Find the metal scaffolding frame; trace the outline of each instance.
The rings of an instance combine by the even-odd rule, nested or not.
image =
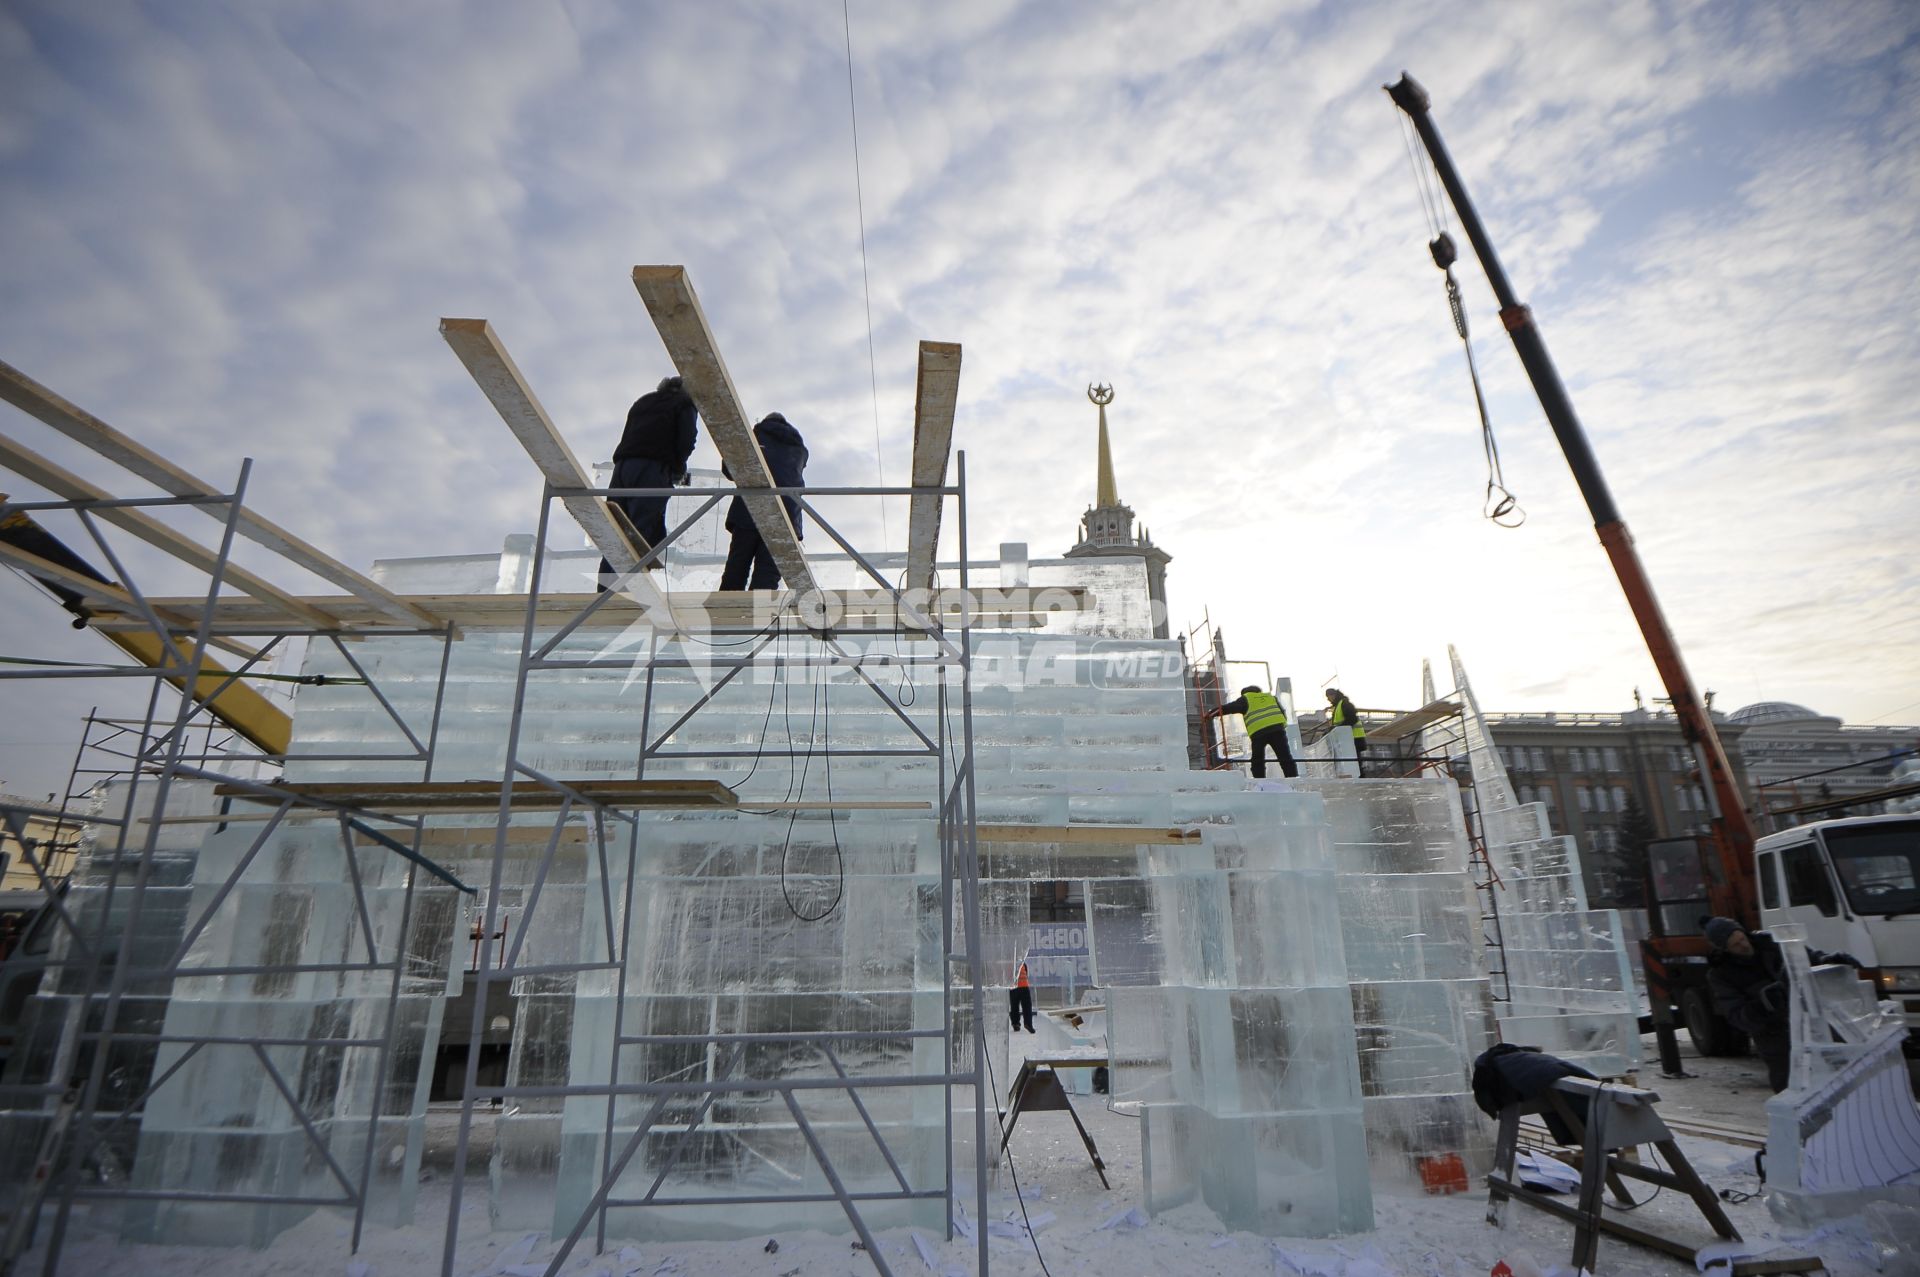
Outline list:
[[[591,1227],[596,1252],[606,1248],[610,1210],[654,1206],[718,1206],[838,1201],[879,1274],[893,1273],[861,1213],[862,1203],[944,1199],[949,1240],[955,1229],[954,1087],[972,1087],[975,1221],[985,1218],[987,1179],[985,1016],[979,911],[979,863],[970,701],[972,608],[962,606],[957,633],[892,581],[826,519],[811,499],[824,494],[955,502],[961,595],[969,597],[965,457],[961,452],[952,486],[762,489],[793,500],[892,604],[862,636],[915,636],[939,649],[914,663],[939,667],[938,731],[930,737],[862,666],[826,621],[832,602],[815,588],[781,597],[772,620],[793,619],[792,627],[720,622],[708,633],[749,645],[742,656],[715,659],[725,671],[667,726],[655,730],[655,693],[659,672],[675,662],[658,654],[656,629],[646,654],[637,771],[642,782],[653,760],[738,758],[738,750],[668,748],[672,739],[747,668],[849,669],[918,741],[917,748],[826,750],[827,757],[927,756],[935,759],[936,809],[941,843],[942,1019],[938,1029],[630,1035],[625,1023],[641,824],[637,818],[519,760],[529,683],[545,672],[634,667],[630,653],[557,656],[563,643],[650,567],[731,489],[699,490],[699,507],[554,630],[541,635],[542,585],[554,502],[680,495],[674,488],[580,488],[544,483],[509,723],[492,869],[478,934],[490,937],[504,928],[502,896],[508,822],[519,787],[530,786],[559,797],[560,806],[504,958],[496,964],[491,943],[478,949],[471,1040],[480,1040],[490,986],[522,977],[614,972],[614,1021],[604,1084],[480,1086],[478,1051],[469,1051],[442,1258],[442,1277],[452,1277],[475,1105],[520,1099],[605,1098],[598,1182],[545,1271],[555,1277]],[[664,1198],[658,1194],[721,1096],[747,1093],[778,1094],[832,1191],[828,1194],[727,1194]],[[517,963],[563,829],[578,807],[591,813],[607,960],[527,965]],[[860,1097],[861,1089],[940,1087],[945,1108],[944,1173],[940,1184],[913,1186]],[[849,1191],[800,1104],[799,1094],[822,1089],[845,1093],[896,1181],[896,1191]],[[941,1072],[853,1077],[835,1051],[842,1042],[938,1039],[944,1064]],[[631,1048],[663,1043],[703,1044],[715,1065],[704,1080],[622,1082],[622,1055]],[[669,1158],[642,1197],[616,1197],[617,1184],[673,1099],[699,1102]],[[737,1075],[751,1047],[810,1048],[830,1072],[753,1079]],[[955,969],[963,965],[972,1027],[972,1067],[955,1067]],[[615,1154],[617,1100],[649,1096],[654,1102]],[[614,901],[607,823],[626,824],[623,898]],[[802,751],[763,743],[756,758],[799,758]],[[987,1231],[977,1227],[978,1271],[988,1272]],[[792,659],[791,640],[802,635],[814,650]],[[950,740],[947,728],[955,699],[962,725]],[[965,951],[953,951],[957,907]]]
[[[247,459],[232,489],[126,501],[107,496],[0,504],[0,515],[71,512],[117,578],[89,586],[90,578],[20,555],[9,561],[53,591],[63,584],[139,615],[161,656],[148,668],[74,661],[55,668],[0,671],[0,678],[144,678],[151,684],[145,719],[90,717],[58,817],[96,831],[87,872],[105,874],[93,927],[76,917],[29,851],[29,861],[46,889],[64,944],[49,960],[43,995],[60,1000],[62,1020],[45,1082],[0,1085],[7,1108],[48,1118],[32,1177],[21,1188],[0,1261],[9,1267],[34,1230],[50,1195],[55,1208],[41,1272],[56,1272],[74,1205],[84,1201],[181,1201],[350,1207],[356,1249],[364,1226],[384,1094],[416,883],[408,874],[398,931],[385,957],[374,934],[355,836],[429,866],[417,847],[423,822],[343,803],[323,803],[237,773],[287,761],[286,756],[215,747],[220,700],[292,636],[341,641],[335,629],[292,613],[260,649],[222,642],[245,657],[235,670],[210,665],[214,618],[224,593],[231,592],[233,540],[248,516],[244,502],[252,461]],[[106,1143],[192,1060],[210,1048],[244,1048],[285,1103],[339,1190],[338,1196],[228,1193],[82,1182],[91,1158],[113,1155]],[[189,966],[193,946],[269,840],[295,810],[329,814],[338,822],[366,960],[339,964],[261,963]],[[263,1037],[128,1031],[119,1022],[128,999],[154,989],[169,998],[178,979],[289,975],[318,971],[388,974],[384,1030],[377,1037]],[[142,933],[157,856],[169,823],[215,823],[220,817],[167,817],[171,793],[182,780],[208,782],[275,802],[276,807],[161,965],[143,968],[119,959]],[[201,555],[209,585],[197,608],[154,605],[103,531],[100,522],[131,507],[199,507],[218,513],[224,528],[216,550]],[[353,1169],[341,1165],[268,1048],[376,1053],[364,1155]],[[430,779],[444,685],[444,657],[431,730],[424,741],[400,723],[415,748],[409,753],[300,755],[305,759],[417,761]],[[123,776],[125,793],[115,814],[74,811],[80,776]],[[108,1097],[108,1071],[132,1055],[131,1096]],[[0,800],[0,819],[18,836],[28,815],[51,814]],[[400,721],[377,682],[340,646],[375,701]],[[370,821],[413,831],[413,847],[371,828]],[[417,630],[451,649],[453,626]],[[155,1077],[156,1056],[167,1047],[185,1048]],[[115,762],[87,767],[89,750]],[[115,896],[129,893],[117,926]]]
[[[837,1200],[880,1273],[890,1272],[862,1217],[862,1203],[945,1198],[949,1238],[956,1228],[955,1087],[972,1087],[974,1220],[983,1225],[987,1183],[985,1022],[971,698],[971,634],[983,601],[968,581],[965,455],[947,480],[961,352],[954,343],[920,342],[911,487],[776,487],[683,267],[635,267],[632,280],[736,480],[735,488],[702,490],[703,504],[657,545],[648,545],[612,498],[673,495],[672,490],[594,487],[486,320],[443,319],[440,330],[545,481],[527,595],[403,595],[336,560],[245,505],[250,459],[229,492],[198,478],[2,361],[0,398],[166,494],[125,500],[0,435],[0,464],[61,499],[0,503],[0,519],[24,518],[0,544],[0,562],[25,572],[138,664],[48,662],[0,676],[146,678],[151,688],[145,720],[120,723],[99,746],[127,777],[118,814],[69,815],[98,831],[87,871],[102,881],[93,928],[52,895],[64,942],[42,992],[63,1000],[64,1026],[41,1083],[0,1090],[0,1105],[47,1118],[33,1181],[57,1199],[43,1272],[54,1272],[76,1202],[116,1199],[351,1207],[358,1249],[374,1180],[374,1137],[389,1108],[396,1016],[424,892],[479,892],[422,854],[431,812],[474,811],[474,783],[435,780],[453,646],[466,630],[521,631],[501,782],[478,785],[495,819],[461,1115],[441,1269],[452,1273],[474,1105],[499,1097],[577,1094],[607,1099],[599,1188],[548,1270],[556,1271],[589,1228],[604,1247],[609,1209],[670,1203],[657,1192],[719,1097],[748,1090],[779,1095],[834,1192],[779,1200]],[[671,741],[723,686],[771,652],[772,669],[849,669],[912,735],[912,747],[828,753],[933,758],[935,795],[925,803],[849,803],[853,807],[910,807],[934,813],[940,846],[942,1024],[899,1032],[717,1034],[694,1038],[727,1062],[706,1081],[620,1083],[621,1054],[658,1036],[628,1033],[624,1022],[635,871],[640,857],[640,806],[732,806],[730,790],[648,779],[648,765],[697,755]],[[329,1195],[218,1192],[82,1182],[90,1154],[141,1123],[150,1100],[204,1051],[244,1050],[287,1104],[327,1176]],[[606,662],[560,654],[578,628],[639,623],[650,628],[635,780],[614,785],[550,777],[520,757],[529,679]],[[188,964],[216,915],[279,832],[315,820],[337,825],[354,911],[338,962]],[[119,1023],[126,998],[191,978],[353,973],[390,976],[381,1031],[356,1037],[258,1037],[134,1032]],[[479,1046],[489,987],[521,976],[614,971],[616,1015],[607,1083],[578,1087],[478,1086]],[[668,596],[646,576],[676,538],[736,491],[762,527],[772,555],[799,592],[782,600],[777,645],[748,625],[749,595]],[[300,681],[358,684],[397,733],[379,748],[292,753],[291,719],[248,686],[293,639],[331,649],[353,676]],[[119,959],[142,934],[159,851],[169,828],[243,830],[244,848],[201,908],[149,969]],[[530,921],[569,820],[590,821],[605,960],[523,962]],[[268,1050],[377,1052],[363,1157],[343,1167]],[[938,1086],[945,1103],[945,1169],[938,1184],[912,1185],[859,1095],[864,1089]],[[656,675],[674,662],[658,646],[692,626],[756,640],[697,702],[661,731],[653,721]],[[846,1094],[892,1172],[898,1191],[850,1192],[800,1104],[801,1095],[826,1089]],[[910,498],[906,588],[892,582],[815,508],[827,496]],[[938,729],[930,735],[862,668],[841,637],[909,636],[934,648],[903,663],[939,667]],[[428,725],[410,722],[345,639],[437,641],[440,657]],[[618,587],[594,597],[542,592],[556,500],[621,576]],[[618,1178],[673,1096],[703,1097],[670,1162],[638,1203],[614,1196]],[[142,591],[100,528],[102,521],[207,575],[205,593],[161,598]],[[506,927],[502,889],[511,816],[556,810],[517,927]],[[939,1072],[853,1077],[840,1055],[849,1040],[939,1039]],[[863,594],[819,589],[786,507],[793,501],[876,588]],[[404,858],[398,930],[383,954],[368,901],[362,854],[375,850]],[[419,766],[418,782],[292,784],[260,770],[292,762]],[[232,561],[241,536],[345,593],[302,597]],[[817,1075],[755,1080],[737,1074],[756,1042],[810,1048],[821,1062]],[[39,510],[74,514],[105,559],[111,580],[31,523]],[[958,594],[931,590],[943,508],[952,501],[959,543]],[[200,509],[220,522],[218,547],[203,545],[147,513],[168,506]],[[655,1105],[617,1158],[612,1149],[616,1100],[650,1094]],[[168,802],[181,783],[211,784],[219,812],[169,815]],[[190,727],[216,719],[255,753],[190,746]],[[3,1272],[41,1214],[42,1197],[30,1191],[7,1236]],[[132,1086],[106,1086],[110,1056],[139,1052]],[[972,1017],[971,1067],[955,1063],[959,999]],[[620,857],[608,833],[624,826],[626,889],[616,907],[610,871]],[[1002,600],[988,610],[1014,625],[1040,623],[1033,606]],[[987,1272],[987,1230],[978,1226],[978,1271]],[[231,670],[208,657],[214,648],[241,658]],[[0,807],[7,826],[18,829],[25,809]],[[155,1076],[155,1056],[172,1048],[182,1052]],[[766,1198],[697,1198],[715,1206]]]
[[[118,582],[99,587],[122,634],[138,614],[165,657],[149,669],[103,663],[0,672],[0,678],[143,677],[151,686],[144,720],[89,718],[87,749],[114,761],[96,768],[75,761],[74,776],[116,772],[126,783],[115,813],[77,813],[70,793],[61,814],[96,830],[89,871],[105,879],[91,924],[49,893],[64,941],[42,991],[61,1000],[66,1020],[45,1082],[0,1086],[0,1104],[49,1119],[38,1158],[44,1196],[24,1189],[10,1244],[21,1249],[46,1206],[54,1211],[42,1272],[55,1272],[76,1203],[100,1201],[179,1201],[334,1207],[353,1211],[352,1247],[360,1245],[374,1176],[375,1131],[387,1111],[395,1022],[419,891],[444,889],[406,875],[398,930],[384,947],[377,937],[360,866],[369,849],[400,855],[456,890],[475,893],[421,852],[428,814],[401,814],[384,796],[329,795],[244,774],[295,760],[290,755],[215,749],[214,707],[292,638],[332,646],[359,683],[409,747],[298,753],[297,762],[418,764],[422,787],[433,784],[449,661],[461,628],[452,620],[398,624],[393,616],[323,625],[296,612],[248,621],[222,602],[232,591],[227,572],[251,463],[245,462],[232,492],[141,500],[140,505],[219,505],[225,532],[208,560],[208,590],[192,609],[143,593],[95,519],[100,507],[126,505],[110,497],[5,504],[4,513],[68,511],[81,520]],[[497,1098],[559,1093],[604,1096],[608,1104],[601,1186],[548,1270],[556,1271],[591,1226],[602,1247],[610,1208],[687,1203],[657,1195],[672,1164],[640,1200],[615,1197],[613,1185],[672,1096],[699,1095],[702,1116],[724,1093],[777,1092],[835,1190],[831,1197],[784,1197],[783,1201],[838,1200],[879,1272],[891,1272],[862,1218],[861,1203],[944,1198],[950,1237],[955,1222],[954,1087],[973,1088],[974,1220],[984,1219],[987,1173],[984,995],[979,955],[979,873],[969,699],[972,614],[967,554],[964,453],[954,483],[933,488],[785,489],[892,604],[852,627],[862,635],[915,636],[937,648],[909,661],[941,667],[938,731],[929,737],[821,621],[837,610],[833,598],[787,598],[784,609],[819,652],[796,662],[775,654],[775,665],[846,667],[918,738],[916,749],[830,752],[934,757],[937,813],[941,855],[943,1025],[900,1032],[712,1035],[699,1039],[729,1059],[707,1082],[618,1083],[620,1052],[659,1038],[617,1028],[607,1086],[533,1089],[477,1086],[478,1051],[470,1051],[442,1271],[451,1273],[474,1105]],[[622,1017],[639,821],[615,801],[541,772],[516,758],[529,676],[584,664],[553,654],[567,635],[618,595],[593,596],[550,638],[555,599],[539,590],[553,501],[664,494],[653,490],[567,489],[548,483],[543,497],[532,587],[526,597],[506,766],[501,780],[485,934],[496,931],[509,816],[557,796],[559,805],[533,890],[501,963],[482,945],[474,1004],[476,1043],[488,984],[528,975],[614,968]],[[90,1161],[136,1127],[150,1100],[206,1050],[243,1050],[286,1103],[338,1193],[229,1193],[88,1181]],[[364,961],[189,965],[191,950],[278,830],[313,817],[338,825],[354,901],[354,944]],[[383,1031],[367,1037],[251,1037],[131,1031],[119,1023],[124,1003],[142,993],[169,995],[179,979],[311,973],[387,975]],[[945,623],[942,609],[895,585],[821,515],[813,500],[825,495],[953,499],[960,542],[958,627]],[[170,827],[240,826],[257,819],[246,848],[157,968],[114,961],[141,934],[157,857]],[[610,960],[528,966],[518,962],[540,886],[569,818],[591,816]],[[343,1166],[268,1049],[376,1053],[363,1156]],[[945,1174],[939,1184],[913,1186],[859,1098],[863,1088],[940,1087],[946,1107]],[[893,1193],[848,1192],[799,1103],[806,1091],[832,1088],[850,1097],[899,1184]],[[342,638],[415,637],[442,645],[429,726],[418,732]],[[940,1073],[852,1077],[836,1052],[841,1040],[939,1038],[947,1065]],[[638,765],[697,752],[668,746],[673,733],[767,648],[765,642],[734,661],[701,701],[662,731],[653,720],[654,663],[649,659]],[[811,1046],[824,1067],[821,1076],[754,1081],[734,1074],[754,1042]],[[210,783],[228,797],[219,815],[169,816],[169,795],[182,780]],[[653,1095],[655,1108],[616,1158],[612,1145],[614,1103],[620,1095]],[[617,905],[610,894],[608,825],[626,825],[627,893]],[[214,640],[241,633],[261,638],[236,669],[209,668]],[[956,998],[967,998],[973,1026],[972,1067],[954,1066]],[[141,1062],[129,1094],[109,1095],[108,1072],[131,1054]],[[49,813],[0,801],[0,820],[19,835],[25,816]],[[695,1198],[700,1204],[753,1204],[766,1197]],[[634,566],[643,571],[697,515]],[[751,634],[751,628],[721,620],[712,633]],[[156,1074],[154,1057],[169,1047],[181,1053]],[[977,1229],[980,1273],[987,1272],[985,1229]],[[263,804],[259,812],[230,811],[235,800]],[[953,949],[957,908],[964,951]],[[702,512],[730,493],[705,494]]]

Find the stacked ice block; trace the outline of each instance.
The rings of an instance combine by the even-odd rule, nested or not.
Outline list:
[[[1483,963],[1459,790],[1447,779],[1300,781],[1298,787],[1326,795],[1348,979],[1350,984],[1370,1156],[1376,1177],[1444,1179],[1452,1156],[1474,1171],[1491,1161],[1491,1132],[1475,1108],[1470,1086],[1472,1061],[1492,1040],[1492,1003]]]
[[[994,1062],[1007,1058],[1001,982],[1025,949],[1031,880],[1085,879],[1096,982],[1110,991],[1118,1092],[1143,1103],[1150,1204],[1202,1200],[1231,1225],[1285,1234],[1350,1232],[1371,1223],[1367,1150],[1396,1162],[1459,1146],[1460,1064],[1480,1043],[1470,927],[1448,897],[1460,883],[1457,813],[1432,785],[1329,781],[1295,792],[1251,792],[1237,774],[1186,772],[1186,696],[1177,645],[1138,638],[1138,564],[1031,565],[1033,581],[1098,578],[1099,607],[1036,632],[975,634],[971,757],[982,825],[1143,829],[1140,843],[986,839],[979,933],[991,1002],[975,1023],[962,965],[941,969],[942,926],[964,952],[962,918],[941,899],[941,851],[932,810],[759,810],[790,798],[937,802],[948,781],[934,758],[901,752],[958,735],[963,711],[932,665],[868,664],[893,707],[851,671],[801,663],[824,650],[805,636],[774,634],[759,666],[711,695],[713,643],[582,629],[552,655],[610,663],[529,675],[516,761],[561,780],[633,777],[645,720],[670,753],[646,761],[644,777],[711,776],[741,795],[743,811],[645,811],[609,824],[605,855],[578,813],[543,872],[547,815],[516,816],[501,860],[498,906],[531,974],[515,977],[510,1083],[554,1089],[687,1083],[680,1094],[523,1096],[500,1121],[492,1160],[494,1218],[504,1226],[570,1228],[612,1169],[608,1224],[613,1235],[689,1238],[779,1227],[846,1227],[813,1151],[817,1140],[851,1192],[934,1191],[973,1164],[969,1092],[886,1082],[943,1073],[938,1030],[953,1025],[953,1065],[967,1066],[980,1033]],[[365,640],[354,651],[393,709],[351,683],[305,688],[296,715],[291,780],[419,780],[396,715],[421,736],[439,711],[436,780],[500,778],[514,697],[519,635],[473,631],[447,649],[432,639]],[[360,927],[334,825],[276,832],[193,949],[196,962],[225,966],[259,957],[313,967],[356,961]],[[281,1195],[324,1196],[330,1169],[269,1083],[218,1094],[193,1059],[142,1135],[144,1172]],[[432,1057],[438,1008],[408,999],[457,987],[473,914],[423,878],[406,941],[425,976],[402,989],[403,1065],[381,1101],[378,1198],[397,1220],[409,1209],[425,1095],[417,1059]],[[370,975],[306,972],[189,980],[168,1024],[250,1037],[376,1038],[388,990]],[[281,1066],[330,1154],[356,1166],[374,1083],[345,1047]],[[469,882],[488,883],[495,863],[490,819],[433,819],[433,856]],[[142,1235],[195,1237],[216,1224],[258,1239],[287,1221],[267,1206],[156,1212]],[[397,937],[401,862],[371,852],[361,858],[376,944]],[[486,562],[387,564],[383,578],[411,591],[486,580]],[[210,839],[194,887],[206,902],[248,835],[236,829]],[[867,1210],[874,1224],[933,1221],[944,1209],[934,1200]],[[338,651],[315,644],[307,672],[352,675]],[[872,1079],[860,1099],[816,1085],[841,1073]],[[768,1084],[708,1098],[698,1087],[725,1075]],[[790,1034],[734,1057],[729,1033]],[[721,1195],[775,1199],[746,1214],[707,1204]],[[495,561],[493,579],[521,586],[528,565]],[[874,658],[929,645],[865,640]],[[392,752],[391,760],[340,762],[318,754]],[[1168,828],[1197,828],[1199,842],[1165,842]],[[792,1082],[804,1127],[777,1089]]]
[[[1535,1047],[1578,1063],[1603,1077],[1631,1071],[1640,1059],[1638,1001],[1617,911],[1588,909],[1577,847],[1572,838],[1552,836],[1543,806],[1518,803],[1471,689],[1458,654],[1449,649],[1456,686],[1462,700],[1466,744],[1489,862],[1497,881],[1498,931],[1511,999],[1498,1005],[1501,1040]]]
[[[1089,882],[1096,978],[1108,981],[1115,1095],[1143,1104],[1143,1152],[1148,1206],[1156,1212],[1195,1199],[1205,1202],[1227,1227],[1278,1235],[1326,1235],[1364,1230],[1372,1225],[1372,1201],[1338,901],[1323,803],[1317,794],[1205,792],[1172,795],[1175,819],[1201,829],[1202,844],[1142,848],[1134,877]],[[1109,948],[1104,933],[1127,912],[1099,907],[1112,896],[1144,903],[1157,938],[1158,980],[1129,985],[1108,975],[1098,956]]]
[[[410,1221],[422,1138],[430,1046],[439,1036],[441,980],[395,979],[391,971],[311,969],[390,961],[408,920],[407,863],[382,850],[362,851],[350,868],[338,825],[311,825],[274,832],[222,900],[220,890],[263,827],[241,823],[209,837],[200,851],[189,918],[214,915],[186,955],[188,967],[280,969],[240,974],[184,975],[173,984],[162,1027],[169,1038],[155,1057],[155,1073],[175,1072],[146,1102],[130,1183],[135,1189],[201,1192],[207,1200],[136,1200],[127,1207],[124,1234],[136,1240],[263,1245],[322,1201],[345,1199],[369,1165],[368,1219],[392,1226]],[[300,1199],[283,1204],[235,1199],[251,1195]],[[351,885],[356,873],[364,885],[364,915]]]

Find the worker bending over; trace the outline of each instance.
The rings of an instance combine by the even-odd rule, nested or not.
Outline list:
[[[1342,726],[1351,727],[1357,775],[1364,775],[1364,755],[1367,749],[1366,732],[1357,710],[1350,699],[1338,687],[1330,687],[1324,692],[1330,706],[1329,729]]]
[[[1271,748],[1284,775],[1289,778],[1298,777],[1298,767],[1292,755],[1287,735],[1287,716],[1277,697],[1263,691],[1257,685],[1244,687],[1241,696],[1209,712],[1209,717],[1241,714],[1250,740],[1252,776],[1257,779],[1265,777],[1265,752]]]
[[[730,505],[724,524],[732,537],[719,589],[724,591],[777,589],[781,574],[743,497],[736,495]],[[769,414],[755,425],[753,432],[775,487],[802,487],[809,453],[799,432],[778,412]],[[803,536],[801,505],[798,496],[782,496],[796,536]]]
[[[1766,1066],[1770,1088],[1776,1093],[1786,1089],[1790,1081],[1791,1029],[1791,976],[1777,941],[1766,931],[1748,932],[1734,919],[1717,916],[1703,921],[1703,934],[1711,949],[1707,959],[1709,986],[1717,1013],[1737,1031],[1748,1035],[1754,1052]],[[1846,953],[1830,953],[1807,947],[1809,965],[1843,963],[1859,968],[1859,961]]]

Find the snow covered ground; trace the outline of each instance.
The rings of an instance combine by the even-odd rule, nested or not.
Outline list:
[[[1029,1238],[1004,1171],[994,1193],[989,1229],[992,1272],[1010,1277],[1042,1273],[1034,1241],[1053,1277],[1149,1277],[1160,1274],[1229,1277],[1484,1277],[1498,1261],[1526,1255],[1542,1272],[1568,1260],[1572,1226],[1515,1203],[1503,1231],[1484,1223],[1485,1189],[1440,1198],[1402,1187],[1376,1189],[1376,1230],[1336,1241],[1282,1239],[1222,1233],[1210,1212],[1195,1205],[1148,1220],[1143,1209],[1138,1121],[1093,1098],[1078,1105],[1108,1164],[1112,1189],[1103,1191],[1067,1115],[1042,1112],[1022,1117],[1012,1148],[1033,1235]],[[443,1174],[422,1185],[416,1225],[402,1230],[370,1229],[358,1256],[348,1254],[349,1225],[333,1214],[319,1213],[282,1236],[269,1251],[130,1246],[78,1229],[66,1246],[59,1271],[89,1276],[137,1272],[142,1277],[396,1277],[437,1273],[448,1190]],[[846,1236],[809,1233],[723,1243],[613,1245],[598,1257],[584,1244],[562,1269],[570,1277],[867,1277],[876,1270]],[[1920,1273],[1920,1250],[1896,1251],[1890,1228],[1916,1229],[1912,1219],[1884,1213],[1825,1229],[1813,1237],[1776,1227],[1758,1198],[1726,1207],[1736,1226],[1755,1248],[1777,1246],[1822,1256],[1834,1277]],[[1689,1059],[1686,1066],[1702,1075],[1693,1081],[1642,1080],[1668,1097],[1662,1111],[1759,1131],[1765,1090],[1754,1062]],[[469,1182],[454,1273],[461,1277],[525,1277],[542,1272],[557,1245],[545,1235],[487,1232],[484,1177]],[[974,1273],[975,1248],[963,1240],[899,1230],[879,1235],[884,1254],[895,1275]],[[1682,1149],[1714,1188],[1757,1192],[1750,1149],[1682,1137]],[[1600,1272],[1608,1277],[1652,1277],[1693,1272],[1691,1265],[1609,1238],[1601,1243]],[[1636,1225],[1707,1240],[1711,1235],[1690,1201],[1668,1189],[1633,1214]],[[38,1272],[37,1252],[18,1271]]]

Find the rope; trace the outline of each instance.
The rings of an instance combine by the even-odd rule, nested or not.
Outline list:
[[[875,357],[867,250],[864,226],[864,203],[859,152],[853,58],[851,50],[849,0],[843,0],[843,29],[845,38],[849,91],[849,107],[852,130],[853,153],[863,281],[863,292],[869,352],[870,378],[875,438],[876,486],[885,487],[881,428],[877,390],[877,362]],[[886,497],[879,501],[884,543],[891,543],[888,528]]]

